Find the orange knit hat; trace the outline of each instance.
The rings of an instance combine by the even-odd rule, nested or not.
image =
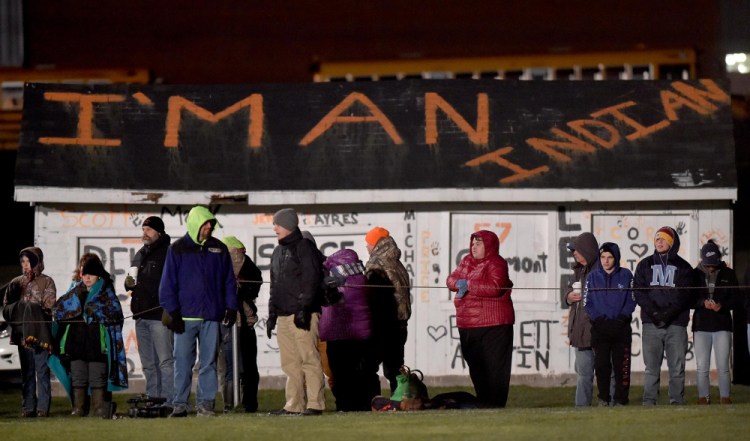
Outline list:
[[[384,238],[389,236],[389,231],[381,227],[375,227],[366,234],[365,239],[368,244],[374,247],[380,239]]]

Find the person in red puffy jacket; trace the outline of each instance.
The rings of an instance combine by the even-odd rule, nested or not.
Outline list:
[[[495,233],[484,229],[471,234],[470,245],[470,253],[463,258],[459,265],[446,280],[449,290],[457,293],[454,299],[456,310],[456,321],[459,332],[462,354],[468,365],[471,379],[479,402],[485,407],[505,407],[508,395],[512,364],[513,332],[515,314],[511,296],[512,282],[509,278],[507,261],[499,255],[499,240]]]

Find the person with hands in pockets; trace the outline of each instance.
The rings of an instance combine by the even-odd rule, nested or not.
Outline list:
[[[485,230],[480,230],[472,234],[470,240],[470,253],[463,257],[459,265],[449,276],[446,283],[450,291],[455,292],[456,322],[459,332],[462,354],[468,365],[470,375],[478,400],[483,407],[505,407],[507,401],[511,374],[513,345],[513,327],[515,320],[515,314],[511,294],[513,284],[509,277],[508,264],[499,254],[499,240],[495,233]]]
[[[636,304],[631,292],[632,274],[630,270],[619,265],[621,256],[618,244],[607,242],[599,247],[600,264],[591,271],[586,279],[583,292],[583,304],[591,322],[591,343],[594,354],[594,365],[600,406],[619,405],[628,405],[629,399],[632,336],[630,323]],[[614,396],[611,396],[610,380],[614,371]]]

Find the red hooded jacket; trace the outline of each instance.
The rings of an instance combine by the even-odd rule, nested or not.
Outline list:
[[[480,230],[471,235],[470,244],[476,236],[480,237],[485,247],[485,257],[481,259],[475,259],[470,253],[464,257],[459,265],[447,279],[447,286],[452,291],[459,291],[455,283],[464,278],[468,281],[468,291],[463,298],[454,298],[454,304],[456,308],[456,319],[458,328],[473,328],[515,324],[515,315],[511,295],[513,284],[508,275],[508,265],[505,259],[499,255],[499,240],[495,233],[485,230]]]

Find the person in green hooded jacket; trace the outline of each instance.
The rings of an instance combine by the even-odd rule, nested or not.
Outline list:
[[[197,350],[196,344],[200,346],[198,381],[196,396],[196,416],[214,416],[215,399],[218,387],[216,366],[220,328],[220,324],[230,327],[235,323],[237,312],[237,284],[229,251],[225,244],[211,235],[218,221],[206,207],[196,206],[190,210],[187,219],[188,232],[169,247],[159,289],[160,304],[164,310],[164,323],[175,333],[174,344],[174,396],[172,417],[186,417],[189,409],[188,401],[192,385],[192,376]]]

